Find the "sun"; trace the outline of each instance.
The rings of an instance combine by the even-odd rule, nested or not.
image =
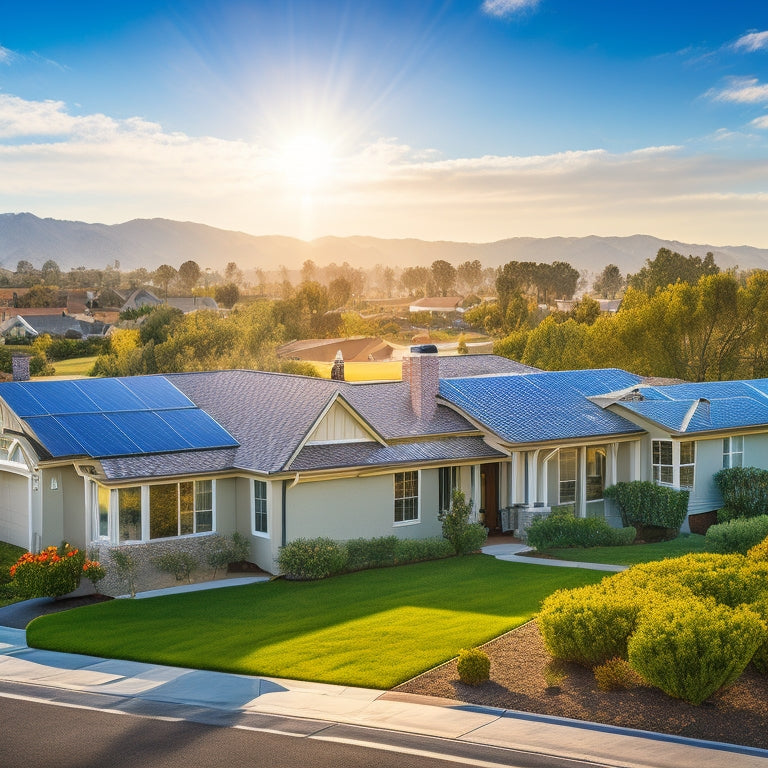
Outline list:
[[[333,144],[319,135],[309,134],[297,134],[280,143],[277,155],[278,172],[282,175],[287,186],[306,194],[318,191],[327,186],[332,179],[335,160]]]

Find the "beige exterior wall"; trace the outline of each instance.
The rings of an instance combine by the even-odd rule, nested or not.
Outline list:
[[[19,546],[27,548],[31,547],[30,536],[29,501],[29,478],[24,474],[2,470],[0,474],[0,540]]]

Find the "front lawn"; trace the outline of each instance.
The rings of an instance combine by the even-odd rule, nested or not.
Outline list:
[[[604,564],[625,565],[631,565],[673,557],[677,557],[687,554],[705,551],[705,537],[697,534],[680,534],[675,540],[655,543],[633,544],[625,546],[613,546],[582,548],[556,548],[548,549],[541,553],[556,559]]]
[[[484,554],[398,567],[365,571],[316,582],[290,582],[286,580],[139,600],[121,599],[38,618],[27,627],[27,641],[32,647],[177,666],[377,688],[389,688],[456,656],[461,648],[476,646],[524,623],[538,611],[541,600],[559,588],[571,588],[599,581],[606,574],[594,571],[502,562]]]

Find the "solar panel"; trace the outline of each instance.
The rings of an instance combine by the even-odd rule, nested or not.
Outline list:
[[[136,443],[142,453],[166,452],[170,451],[187,450],[193,447],[189,441],[185,439],[154,411],[142,411],[138,412],[112,413],[108,415],[109,420],[124,432],[130,435],[131,439]],[[188,414],[192,412],[185,409],[184,413]]]
[[[106,411],[132,411],[144,409],[147,407],[120,379],[100,378],[72,381],[71,383],[75,389],[86,394],[96,407],[95,410]]]
[[[76,382],[71,380],[63,381],[50,381],[32,382],[28,385],[34,396],[50,414],[66,414],[98,411],[99,409],[94,401],[82,390],[75,386]]]
[[[151,410],[182,408],[194,408],[195,404],[169,381],[161,376],[142,376],[138,377],[127,377],[118,380]]]
[[[34,397],[32,388],[15,382],[9,382],[0,384],[0,396],[7,402],[10,407],[19,417],[24,418],[28,416],[44,415],[48,412],[41,402]]]
[[[184,409],[185,410],[170,410],[157,412],[159,416],[171,428],[191,444],[192,448],[212,448],[238,445],[237,441],[211,417],[205,411]]]
[[[87,451],[74,435],[58,422],[55,417],[48,416],[28,417],[27,422],[39,441],[53,457],[88,455]]]
[[[99,413],[62,415],[55,417],[57,421],[76,437],[78,442],[84,447],[87,454],[91,457],[125,455],[140,452],[137,444],[124,432],[111,422],[105,414]]]

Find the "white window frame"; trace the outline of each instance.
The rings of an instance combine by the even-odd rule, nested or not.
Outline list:
[[[657,484],[685,490],[693,490],[695,483],[696,441],[684,441],[664,439],[653,439],[652,444],[651,456],[652,480]],[[667,452],[671,452],[670,462],[660,462],[662,447]],[[681,482],[682,477],[690,467],[690,482]],[[693,456],[685,457],[684,453],[688,450],[689,445]],[[692,459],[681,464],[681,458],[690,458]],[[656,451],[657,444],[659,454],[657,458]]]
[[[606,485],[608,447],[608,445],[595,445],[593,446],[586,446],[585,453],[585,459],[586,465],[585,469],[586,477],[585,499],[587,503],[602,501],[604,497],[603,493]],[[601,477],[601,482],[600,495],[593,498],[589,498],[590,485],[589,480],[590,477]],[[595,455],[594,460],[594,469],[601,469],[601,473],[590,475],[590,451],[594,451]]]
[[[419,524],[421,521],[420,517],[421,509],[421,470],[407,470],[402,472],[398,472],[393,475],[393,505],[394,517],[393,526],[396,527]],[[415,475],[416,489],[416,494],[407,496],[405,494],[398,498],[398,477],[402,477],[402,483],[406,483],[411,478],[406,478],[406,475]],[[397,520],[397,511],[398,501],[404,502],[411,499],[415,505],[415,517]]]
[[[744,435],[732,436],[723,438],[722,447],[723,445],[723,460],[722,467],[725,469],[744,466]],[[734,463],[735,457],[738,457],[738,463]]]
[[[253,535],[264,538],[269,538],[270,534],[269,513],[270,508],[269,497],[269,484],[264,480],[257,478],[253,478],[250,485],[251,501],[251,527]],[[259,515],[263,515],[265,523],[265,530],[259,530],[256,526],[256,509],[257,501],[263,502],[263,510]],[[260,499],[256,494],[256,484],[258,483],[264,486],[264,498]]]
[[[578,492],[579,458],[579,453],[577,448],[561,448],[558,453],[558,504],[576,504]],[[573,478],[563,478],[564,470],[568,468],[566,463],[573,454]],[[573,498],[568,494],[564,497],[563,490],[565,484],[573,486]]]
[[[450,466],[440,467],[438,471],[438,504],[439,512],[448,512],[452,506],[453,492],[459,488],[459,466]],[[447,500],[445,496],[447,490]]]

